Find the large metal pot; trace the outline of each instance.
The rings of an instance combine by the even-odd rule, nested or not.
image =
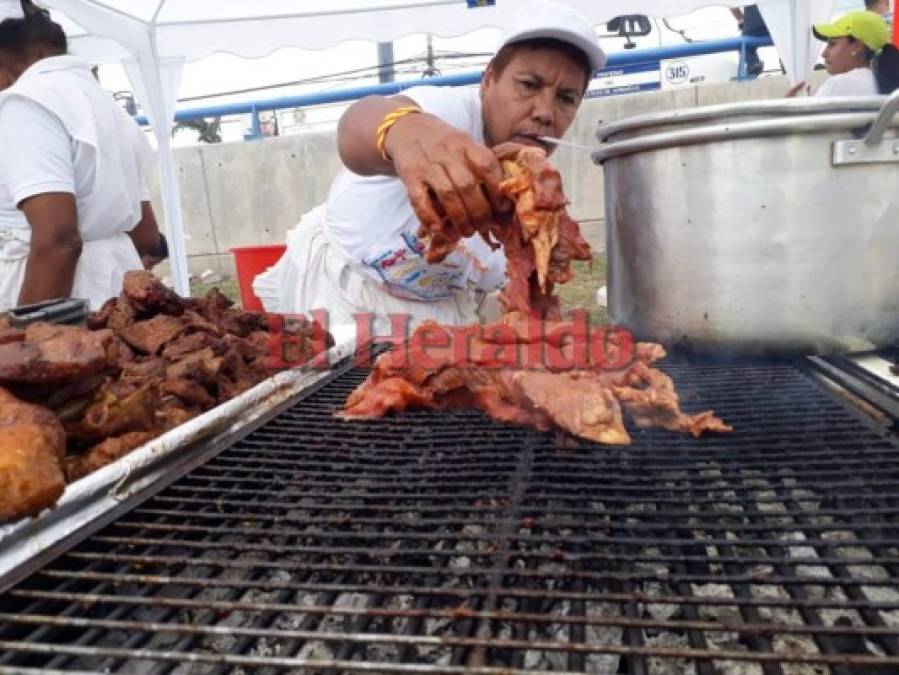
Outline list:
[[[594,153],[594,161],[604,164],[608,255],[609,308],[612,319],[630,328],[639,337],[693,350],[778,354],[817,354],[874,349],[899,339],[899,122],[899,92],[891,97],[787,100],[732,104],[637,117],[600,127],[597,135],[604,145]]]

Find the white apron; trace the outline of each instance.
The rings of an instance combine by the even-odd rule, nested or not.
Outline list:
[[[72,297],[88,299],[91,309],[97,309],[108,299],[121,293],[124,272],[143,268],[138,253],[127,233],[140,222],[143,169],[152,154],[149,146],[126,114],[99,86],[94,79],[88,62],[69,56],[45,58],[29,68],[12,87],[0,94],[0,105],[16,96],[35,102],[57,117],[73,140],[89,147],[94,159],[92,188],[86,193],[75,194],[82,250],[75,272]],[[0,311],[16,306],[24,276],[30,245],[30,229],[23,213],[19,222],[9,218],[0,219]],[[3,204],[6,213],[16,206]]]
[[[98,309],[108,299],[117,295],[121,292],[125,271],[144,268],[130,236],[121,233],[98,240],[85,240],[82,233],[82,251],[77,264],[71,297],[87,299],[92,310]],[[24,279],[29,249],[28,244],[12,238],[17,235],[0,225],[0,312],[15,308]],[[25,252],[14,253],[14,249],[21,249]]]
[[[287,236],[287,250],[277,264],[256,277],[252,286],[268,312],[307,314],[316,309],[327,309],[330,328],[335,335],[346,335],[357,324],[353,314],[373,314],[373,335],[387,335],[391,333],[389,314],[404,314],[410,317],[410,329],[427,320],[433,320],[446,325],[463,325],[477,322],[477,300],[472,292],[459,292],[446,299],[427,301],[404,299],[392,295],[379,283],[358,270],[350,260],[328,236],[326,229],[326,208],[324,204],[305,214],[300,222]]]

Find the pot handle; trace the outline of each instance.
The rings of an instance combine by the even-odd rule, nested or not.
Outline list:
[[[864,139],[865,145],[869,147],[875,146],[881,143],[886,130],[890,125],[894,117],[899,110],[899,89],[896,89],[889,97],[883,105],[874,123],[871,127]]]
[[[885,144],[884,139],[885,132],[892,124],[895,116],[899,110],[899,89],[886,99],[869,130],[862,140],[852,139],[833,142],[831,164],[835,167],[882,163],[899,164],[899,139],[890,139]]]

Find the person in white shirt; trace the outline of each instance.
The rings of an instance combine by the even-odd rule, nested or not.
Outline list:
[[[0,199],[0,310],[60,297],[86,298],[93,310],[120,293],[125,271],[143,269],[140,256],[157,252],[162,243],[143,178],[152,152],[142,131],[96,82],[89,63],[66,54],[67,46],[64,30],[29,0],[0,0]]]
[[[877,13],[884,17],[888,24],[892,22],[892,15],[891,0],[865,0],[865,9],[869,11]]]
[[[814,92],[817,97],[869,96],[891,93],[898,85],[897,50],[889,43],[891,31],[881,15],[868,11],[857,11],[846,14],[830,24],[816,24],[812,29],[814,36],[828,43],[823,52],[825,68],[831,76]],[[789,97],[809,88],[805,82],[790,89]]]
[[[476,232],[498,211],[512,207],[500,194],[501,169],[490,147],[509,141],[543,148],[550,154],[554,147],[537,139],[541,135],[561,137],[571,125],[593,73],[605,64],[592,24],[568,5],[550,0],[539,0],[524,5],[505,29],[500,49],[487,67],[479,89],[415,87],[393,97],[368,97],[350,106],[338,125],[338,150],[346,168],[334,179],[326,203],[306,214],[298,227],[288,234],[288,250],[277,265],[255,279],[254,289],[268,311],[307,313],[316,309],[328,309],[331,326],[354,325],[357,313],[375,316],[374,332],[390,331],[387,314],[408,315],[411,326],[428,319],[454,325],[476,322],[477,298],[504,285],[505,259],[502,249],[493,250]],[[437,227],[454,228],[463,238],[442,263],[430,263],[423,257],[427,242],[417,236],[422,223],[430,233]]]

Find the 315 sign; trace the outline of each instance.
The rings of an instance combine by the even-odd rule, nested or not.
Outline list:
[[[665,71],[665,77],[668,82],[675,85],[684,83],[688,81],[690,77],[690,68],[688,64],[684,62],[676,62],[668,65]]]

